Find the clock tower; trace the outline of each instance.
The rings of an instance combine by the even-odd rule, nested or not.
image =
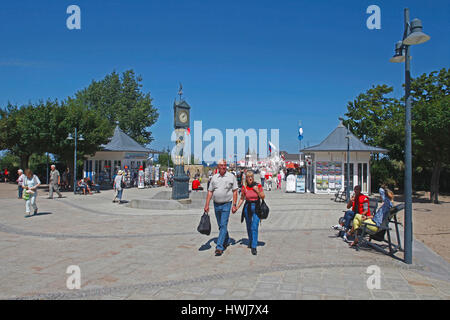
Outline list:
[[[185,142],[184,140],[186,129],[190,127],[190,108],[191,108],[187,102],[181,98],[182,92],[180,83],[180,91],[179,89],[180,100],[174,102],[174,126],[176,134],[176,151],[173,157],[175,169],[174,176],[174,180],[172,190],[172,199],[176,200],[189,198],[189,177],[185,174],[184,167],[184,160],[183,151]]]
[[[185,129],[189,128],[190,124],[190,108],[191,108],[186,101],[182,100],[180,101],[175,101],[174,104],[174,128],[177,129]]]

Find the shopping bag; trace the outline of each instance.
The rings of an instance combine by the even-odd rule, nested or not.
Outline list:
[[[263,199],[260,205],[259,212],[258,216],[259,215],[260,220],[268,219],[267,218],[269,214],[269,208]]]
[[[22,195],[22,199],[26,201],[30,199],[30,193],[26,192],[26,191],[25,189]]]
[[[211,226],[209,214],[208,214],[205,212],[202,216],[199,224],[197,228],[197,231],[201,233],[201,234],[210,235],[211,231]]]

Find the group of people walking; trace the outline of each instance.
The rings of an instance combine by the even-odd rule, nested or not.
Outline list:
[[[222,255],[224,251],[230,244],[230,239],[228,231],[228,224],[230,213],[235,214],[244,202],[244,205],[241,217],[241,223],[245,218],[249,242],[248,245],[253,255],[257,255],[258,235],[259,217],[257,212],[259,200],[264,200],[265,195],[261,184],[257,184],[254,180],[254,174],[251,170],[246,172],[245,179],[241,188],[241,197],[238,204],[238,188],[237,180],[235,175],[227,171],[227,164],[225,160],[218,162],[218,172],[210,178],[208,188],[208,192],[204,209],[204,212],[209,214],[210,209],[209,207],[211,199],[213,200],[216,219],[219,227],[219,233],[215,253],[216,257]]]
[[[167,171],[163,171],[163,175],[164,185],[166,187],[171,187],[173,183],[173,179],[174,175],[172,170],[170,169]]]
[[[33,213],[34,215],[38,213],[38,208],[36,202],[38,192],[37,191],[41,183],[41,182],[37,175],[34,174],[31,169],[26,169],[25,172],[20,168],[17,173],[18,173],[18,177],[16,181],[18,184],[18,198],[25,200],[25,211],[26,216],[31,216],[31,209],[33,209]],[[61,186],[61,178],[58,170],[57,170],[55,165],[51,165],[51,169],[49,177],[49,194],[48,199],[53,199],[53,192],[57,193],[59,198],[63,197],[59,189],[60,184]]]
[[[271,191],[275,184],[277,190],[281,188],[281,184],[284,179],[285,181],[285,175],[286,177],[284,170],[280,170],[275,174],[273,174],[263,167],[260,172],[261,182],[262,187],[267,191]]]

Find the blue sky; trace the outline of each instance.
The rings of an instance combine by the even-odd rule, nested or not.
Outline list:
[[[384,84],[395,86],[395,96],[401,97],[404,78],[404,65],[388,63],[396,41],[400,40],[403,32],[403,8],[410,7],[412,19],[417,17],[422,20],[425,32],[431,36],[431,41],[412,48],[412,77],[449,66],[450,49],[448,16],[450,12],[450,1],[285,1],[246,0],[214,1],[132,1],[60,0],[56,1],[4,1],[0,11],[2,49],[0,53],[0,103],[3,107],[8,101],[19,104],[50,98],[63,99],[88,85],[94,79],[99,80],[112,71],[122,72],[130,68],[143,77],[144,91],[150,91],[161,117],[152,129],[155,139],[151,147],[158,149],[168,146],[172,129],[173,113],[172,105],[177,93],[179,81],[183,83],[184,96],[192,108],[191,120],[203,120],[203,129],[250,128],[280,128],[280,148],[293,153],[298,151],[297,126],[299,120],[303,122],[304,136],[303,144],[317,144],[337,126],[339,117],[345,113],[348,102],[373,85]],[[373,3],[381,8],[381,30],[368,30],[366,8]],[[81,8],[81,30],[67,30],[67,6],[75,4]]]

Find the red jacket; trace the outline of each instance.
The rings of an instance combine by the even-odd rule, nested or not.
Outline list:
[[[361,193],[359,195],[359,209],[358,207],[356,211],[355,209],[356,201],[353,201],[352,210],[353,212],[361,214],[366,211],[367,211],[367,217],[371,217],[369,205],[369,197]],[[364,208],[366,205],[366,209]]]
[[[192,189],[194,190],[198,189],[198,188],[200,185],[200,181],[198,180],[193,180],[192,185]]]

